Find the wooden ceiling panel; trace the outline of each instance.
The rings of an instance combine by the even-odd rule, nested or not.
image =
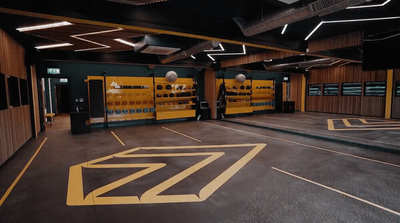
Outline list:
[[[130,38],[139,37],[155,33],[147,33],[138,31],[126,30],[120,28],[80,24],[72,24],[72,25],[54,28],[44,29],[25,32],[27,34],[37,36],[51,41],[47,44],[64,43],[69,43],[74,45],[72,46],[56,48],[57,50],[80,51],[111,52],[127,51],[135,49],[133,47],[116,41],[113,39],[122,39],[129,41]]]

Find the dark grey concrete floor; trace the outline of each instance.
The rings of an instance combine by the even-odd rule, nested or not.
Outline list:
[[[67,131],[57,131],[42,133],[39,138],[31,140],[7,162],[0,167],[0,196],[2,196],[46,136],[48,138],[42,149],[0,208],[0,222],[250,222],[400,222],[400,155],[376,150],[372,150],[263,129],[219,121],[185,122],[95,130],[90,134],[72,135]],[[70,206],[66,205],[69,171],[69,167],[85,162],[138,147],[171,146],[193,146],[239,144],[264,143],[268,145],[203,202],[175,203]],[[243,146],[235,148],[214,148],[210,151],[225,153],[224,157],[215,161],[197,173],[163,192],[163,194],[177,194],[195,193],[203,186],[241,157],[249,152],[251,148]],[[120,196],[144,193],[146,185],[154,185],[196,163],[200,160],[192,157],[179,159],[167,158],[156,162],[166,162],[169,168],[139,180],[110,192],[103,196]],[[106,183],[131,173],[130,169],[108,170],[99,170],[84,173],[83,180],[86,194]],[[183,133],[201,141],[199,142],[167,130],[162,127]],[[190,149],[186,152],[205,152],[205,149]],[[112,134],[112,130],[126,146],[123,146]],[[282,170],[303,178],[298,178],[277,170]],[[150,159],[142,158],[140,162],[154,162]],[[349,198],[344,193],[354,196]]]
[[[311,112],[297,112],[284,114],[280,113],[268,114],[261,114],[248,116],[229,118],[225,120],[273,129],[279,129],[291,132],[303,134],[311,136],[321,137],[358,144],[362,146],[368,146],[392,150],[396,150],[400,151],[400,120],[378,118],[347,115],[330,114]],[[328,130],[328,119],[332,120],[334,130]],[[343,120],[347,120],[351,126],[349,127],[344,124]],[[361,122],[366,120],[367,124]]]

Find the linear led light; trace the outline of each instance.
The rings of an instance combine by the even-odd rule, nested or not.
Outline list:
[[[195,59],[197,58],[193,55],[191,55],[192,60],[193,59]]]
[[[129,46],[135,47],[135,44],[131,42],[118,38],[113,40]]]
[[[220,49],[217,49],[205,50],[202,52],[224,52],[225,50],[221,43],[219,45]]]
[[[66,43],[61,43],[57,44],[46,45],[38,46],[34,47],[39,50],[42,49],[57,48],[62,47],[71,46],[74,44]]]
[[[358,22],[379,21],[386,20],[391,20],[400,19],[400,16],[397,16],[393,17],[385,17],[375,18],[357,19],[343,20],[325,21],[321,21],[310,33],[305,39],[306,42],[320,27],[324,24],[345,23]]]
[[[267,59],[269,60],[264,60],[264,62],[272,62],[274,60],[272,59]]]
[[[246,49],[245,45],[242,45],[243,51],[244,52],[238,53],[221,53],[207,54],[208,57],[214,61],[216,60],[211,56],[223,56],[238,55],[245,55],[246,53]]]
[[[215,62],[215,59],[209,54],[206,55],[211,59],[211,60]]]
[[[123,30],[122,28],[118,28],[116,29],[108,30],[95,32],[87,33],[72,35],[70,36],[73,38],[90,43],[100,46],[101,47],[98,47],[82,49],[75,50],[75,52],[88,51],[102,49],[111,48],[110,46],[93,41],[83,38],[80,37],[82,36],[95,35],[100,34],[114,32]]]
[[[62,22],[60,22],[48,24],[38,25],[36,26],[24,27],[19,28],[15,29],[18,30],[20,32],[26,32],[30,31],[46,29],[60,27],[65,26],[72,25],[72,23],[64,21]]]
[[[287,28],[288,24],[285,24],[285,25],[282,30],[281,34],[283,35],[285,32]]]
[[[367,8],[382,7],[389,3],[392,0],[388,0],[380,4],[368,5],[356,6],[352,6],[345,8],[348,9],[358,9]]]

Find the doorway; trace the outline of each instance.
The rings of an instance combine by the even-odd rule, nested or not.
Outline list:
[[[69,114],[70,112],[70,107],[69,103],[70,97],[69,86],[67,85],[55,85],[55,90],[56,96],[55,100],[56,104],[56,113],[57,115],[62,114]]]

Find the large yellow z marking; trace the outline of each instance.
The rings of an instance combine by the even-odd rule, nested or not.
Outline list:
[[[267,144],[240,144],[238,145],[197,146],[161,147],[140,147],[87,162],[76,165],[70,167],[70,172],[67,199],[67,205],[106,205],[129,204],[164,203],[199,202],[206,200],[209,197],[225,183],[264,148]],[[160,169],[168,165],[164,163],[146,163],[124,164],[98,164],[101,162],[115,158],[143,158],[166,157],[188,157],[191,156],[205,156],[206,158],[146,191],[140,196],[101,196],[108,192]],[[204,187],[200,189],[199,194],[184,194],[160,195],[160,194],[199,170],[223,156],[225,152],[198,152],[174,153],[134,154],[140,150],[167,150],[202,149],[229,148],[235,147],[254,147],[249,152],[220,174]],[[96,189],[84,197],[82,170],[84,168],[141,168],[142,170]]]

